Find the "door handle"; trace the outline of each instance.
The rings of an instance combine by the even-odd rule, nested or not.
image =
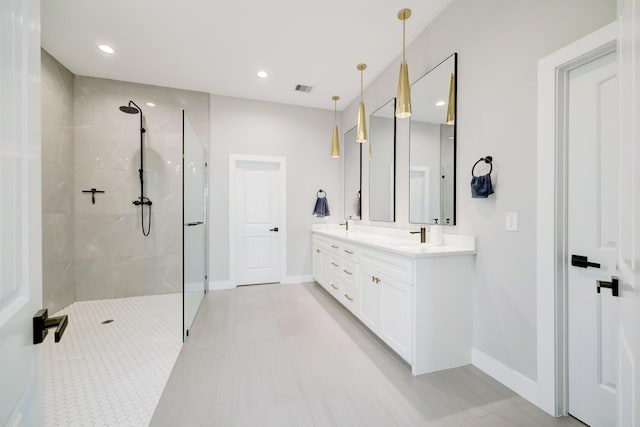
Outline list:
[[[597,281],[597,293],[600,293],[601,286],[603,288],[610,288],[612,291],[612,296],[617,297],[619,296],[619,281],[618,277],[612,275],[611,282],[601,281]]]
[[[275,228],[271,228],[269,231],[273,232],[277,232],[279,231],[279,227],[273,227]]]
[[[33,343],[38,344],[43,342],[48,333],[48,329],[55,327],[55,343],[59,342],[68,324],[68,315],[48,318],[48,311],[46,308],[38,311],[33,318]]]
[[[571,261],[571,265],[574,266],[584,268],[590,267],[599,268],[602,266],[598,263],[589,262],[587,256],[577,255],[572,255]]]
[[[185,223],[186,226],[195,226],[203,224],[205,222],[199,221],[195,222],[193,222]]]

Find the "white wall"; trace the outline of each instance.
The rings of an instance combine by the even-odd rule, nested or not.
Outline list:
[[[478,236],[478,251],[473,279],[474,297],[474,346],[499,362],[531,379],[536,380],[536,289],[535,285],[536,187],[536,96],[537,60],[616,19],[616,0],[456,0],[420,35],[408,46],[407,53],[411,82],[454,52],[458,52],[458,162],[457,205],[458,225],[453,232]],[[396,227],[408,227],[408,153],[408,120],[398,120],[397,156]],[[470,199],[469,172],[474,162],[485,155],[494,155],[494,169],[500,183],[491,199]],[[373,111],[396,94],[399,57],[374,82],[368,82],[364,97],[368,111]],[[518,211],[520,232],[504,232],[504,215],[505,211]],[[368,165],[363,161],[363,218],[368,220]],[[343,113],[344,126],[356,124],[357,106],[355,99]],[[357,58],[365,63],[368,58]]]
[[[287,223],[280,227],[287,227],[287,276],[291,278],[311,277],[311,245],[310,224],[320,222],[337,222],[343,219],[342,159],[332,159],[330,155],[333,120],[333,111],[211,95],[210,100],[210,160],[209,167],[210,274],[211,288],[229,286],[229,154],[276,156],[285,157],[287,162]],[[312,215],[318,189],[326,190],[331,216],[320,220]],[[341,140],[345,130],[339,125]]]

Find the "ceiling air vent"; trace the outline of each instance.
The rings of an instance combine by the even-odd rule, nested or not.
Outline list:
[[[312,91],[313,87],[311,86],[299,84],[297,84],[295,88],[295,91],[303,92],[305,93],[309,93]]]

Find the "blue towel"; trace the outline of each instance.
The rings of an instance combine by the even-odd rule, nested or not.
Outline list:
[[[325,197],[321,197],[319,196],[316,201],[313,213],[314,216],[318,217],[322,217],[329,216],[330,214],[327,198]]]
[[[471,188],[472,198],[488,198],[489,195],[494,193],[491,182],[491,178],[490,173],[482,176],[473,176],[471,182]]]

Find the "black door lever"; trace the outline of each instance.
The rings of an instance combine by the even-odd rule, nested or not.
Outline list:
[[[600,293],[601,286],[603,288],[610,288],[612,291],[612,296],[617,297],[619,296],[619,281],[618,277],[612,276],[611,282],[601,281],[597,281],[597,293]]]
[[[278,232],[279,230],[279,228],[277,227],[275,227],[271,229],[268,231],[274,232]]]
[[[577,255],[572,255],[571,261],[571,265],[574,266],[584,268],[590,267],[599,268],[602,266],[598,263],[589,262],[587,256]]]
[[[48,309],[42,309],[37,312],[33,318],[33,343],[38,344],[43,342],[48,333],[48,328],[56,328],[55,333],[55,343],[59,342],[68,324],[68,316],[66,315],[54,317],[48,317]]]

